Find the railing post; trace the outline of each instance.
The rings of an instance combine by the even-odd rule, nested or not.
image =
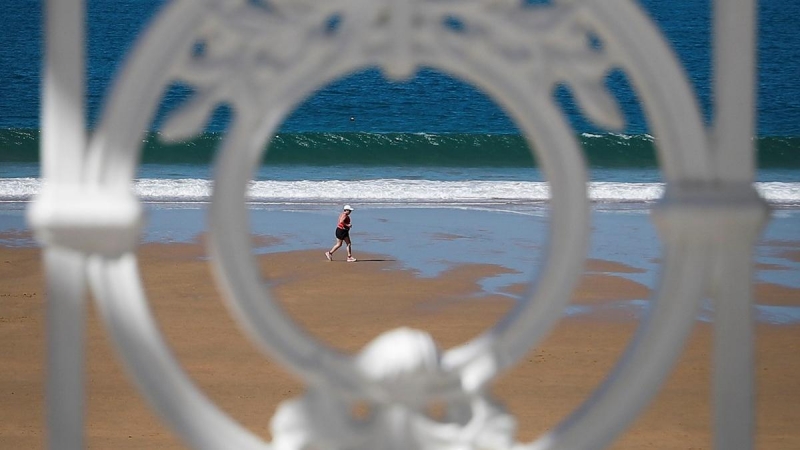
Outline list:
[[[714,0],[713,20],[714,36],[713,43],[714,101],[712,139],[711,146],[714,153],[719,177],[727,181],[752,182],[754,177],[755,155],[753,147],[754,124],[755,38],[756,15],[755,0]]]
[[[46,244],[43,230],[37,228],[37,236],[45,247],[43,260],[47,282],[47,378],[46,382],[48,449],[84,449],[84,350],[86,287],[84,255],[74,250]],[[47,0],[45,7],[45,59],[42,92],[42,108],[41,175],[46,185],[75,185],[80,182],[86,138],[84,99],[84,19],[84,0]],[[45,213],[49,208],[43,204]]]
[[[752,304],[752,248],[767,217],[767,206],[759,200],[748,201],[746,192],[742,191],[740,211],[748,215],[736,223],[732,223],[720,230],[711,293],[715,310],[713,364],[713,390],[715,434],[715,449],[751,449],[754,445],[754,342]],[[756,16],[755,0],[715,0],[713,8],[714,44],[714,98],[713,125],[710,142],[719,181],[751,190],[755,176],[754,121],[755,38]]]
[[[76,183],[81,177],[86,139],[84,100],[85,85],[84,28],[85,17],[83,0],[48,0],[46,4],[46,41],[44,75],[42,90],[42,177],[48,181]]]

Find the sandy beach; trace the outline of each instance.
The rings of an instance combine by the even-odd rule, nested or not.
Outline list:
[[[360,262],[349,265],[338,252],[338,261],[327,262],[321,254],[325,247],[277,251],[284,240],[278,235],[255,236],[253,248],[272,249],[259,256],[262,273],[270,281],[274,295],[292,317],[316,337],[345,352],[355,352],[381,332],[402,325],[429,331],[443,349],[452,347],[482,332],[508,311],[521,284],[513,282],[495,290],[497,283],[483,283],[517,271],[495,263],[456,263],[432,275],[408,265],[395,254],[357,252]],[[225,308],[214,285],[204,247],[196,242],[146,243],[139,249],[140,266],[153,311],[170,345],[192,379],[224,410],[262,437],[269,438],[268,425],[277,403],[302,393],[303,385],[278,365],[261,355],[240,331]],[[602,308],[608,304],[646,299],[651,287],[632,279],[646,269],[606,259],[591,258],[572,305],[589,307],[588,313],[568,314],[546,340],[494,386],[495,393],[518,419],[518,439],[528,442],[556,425],[594,390],[617,361],[639,323],[636,308]],[[44,358],[44,292],[38,249],[28,246],[0,246],[0,388],[0,449],[43,448],[45,440],[43,405]],[[180,440],[157,419],[125,375],[93,307],[89,307],[86,436],[89,449],[184,448]],[[699,319],[676,369],[647,411],[612,446],[619,449],[661,448],[666,449],[711,448],[710,383],[711,324]],[[757,449],[800,449],[800,376],[800,325],[759,322],[757,326]],[[799,308],[800,289],[763,281],[756,286],[758,305]],[[797,245],[781,243],[782,256],[797,263]],[[6,233],[2,242],[24,239],[23,233]],[[436,238],[445,241],[461,238],[441,232]],[[777,270],[767,265],[758,270]]]

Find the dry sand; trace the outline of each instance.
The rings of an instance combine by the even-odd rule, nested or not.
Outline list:
[[[273,291],[290,315],[317,337],[342,350],[354,353],[380,332],[402,325],[428,330],[444,349],[459,344],[490,326],[507,311],[513,302],[504,296],[482,296],[478,280],[508,270],[494,265],[461,265],[435,278],[422,278],[383,256],[360,254],[360,263],[327,262],[318,250],[262,256],[262,272],[273,282]],[[276,364],[260,355],[236,327],[219,297],[201,246],[193,244],[149,244],[140,249],[140,265],[153,310],[169,343],[191,377],[221,407],[252,430],[268,439],[268,422],[278,402],[302,393],[303,385]],[[517,367],[502,377],[494,390],[519,421],[519,438],[526,442],[553,427],[593,391],[615,363],[638,325],[632,318],[621,315],[563,319],[553,333]],[[44,293],[38,249],[0,247],[0,449],[43,448],[45,440],[43,413],[44,347]],[[142,449],[185,448],[155,416],[127,379],[93,308],[89,308],[86,435],[89,448]],[[657,448],[664,449],[711,448],[710,387],[711,325],[698,321],[679,364],[654,402],[612,448],[626,449]],[[757,447],[761,449],[800,449],[800,325],[757,325]],[[589,304],[645,297],[648,288],[617,275],[638,269],[592,259],[574,302]],[[800,306],[800,290],[764,284],[756,288],[758,303]]]

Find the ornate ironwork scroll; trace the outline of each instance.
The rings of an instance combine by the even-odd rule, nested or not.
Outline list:
[[[490,449],[598,448],[608,445],[633,419],[654,394],[678,356],[702,298],[708,294],[721,271],[750,279],[747,265],[725,268],[725,260],[749,260],[749,246],[767,212],[748,180],[728,173],[752,173],[752,167],[726,171],[708,138],[692,92],[678,62],[646,15],[630,0],[563,0],[537,6],[509,0],[264,0],[174,0],[141,38],[117,79],[101,121],[71,179],[53,177],[29,214],[43,244],[72,263],[53,257],[48,268],[71,266],[77,274],[85,272],[118,350],[146,398],[193,448]],[[357,355],[343,355],[310,337],[274,303],[249,250],[245,191],[266,144],[290,111],[317,88],[354,71],[377,66],[391,79],[409,78],[421,67],[430,67],[467,81],[490,95],[515,121],[535,152],[551,187],[550,252],[543,270],[508,317],[475,339],[442,354],[426,332],[406,329],[386,331]],[[653,309],[624,356],[600,388],[558,428],[528,444],[515,442],[515,420],[486,391],[493,379],[529,352],[558,321],[581,273],[587,247],[589,214],[585,166],[575,135],[552,96],[557,85],[569,88],[585,115],[599,127],[617,131],[626,124],[603,80],[612,69],[625,72],[640,98],[655,138],[668,189],[654,216],[664,241],[665,261],[660,286],[653,299]],[[188,102],[168,117],[163,132],[170,139],[184,139],[201,131],[214,109],[224,103],[234,110],[234,118],[221,146],[211,207],[211,257],[231,310],[258,347],[305,379],[309,392],[280,406],[272,421],[273,443],[266,443],[218,409],[188,378],[170,354],[152,319],[137,269],[135,250],[142,214],[131,187],[141,149],[141,133],[148,127],[166,88],[175,81],[190,86],[194,92]],[[354,403],[366,403],[374,414],[364,422],[346,414]],[[423,412],[432,400],[447,405],[444,420],[433,420]],[[84,295],[76,288],[70,298]]]

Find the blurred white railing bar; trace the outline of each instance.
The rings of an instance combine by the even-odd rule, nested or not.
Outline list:
[[[47,286],[47,320],[46,324],[47,346],[46,388],[47,444],[50,449],[78,449],[84,446],[83,430],[85,410],[84,367],[84,347],[86,286],[84,254],[71,249],[51,245],[44,248],[43,257]],[[83,153],[86,147],[85,111],[85,82],[84,51],[85,5],[83,0],[48,0],[45,4],[45,58],[43,70],[41,124],[42,128],[41,175],[44,181],[53,185],[78,185],[83,169]],[[41,227],[36,230],[40,241],[44,239],[46,224],[40,223]]]

